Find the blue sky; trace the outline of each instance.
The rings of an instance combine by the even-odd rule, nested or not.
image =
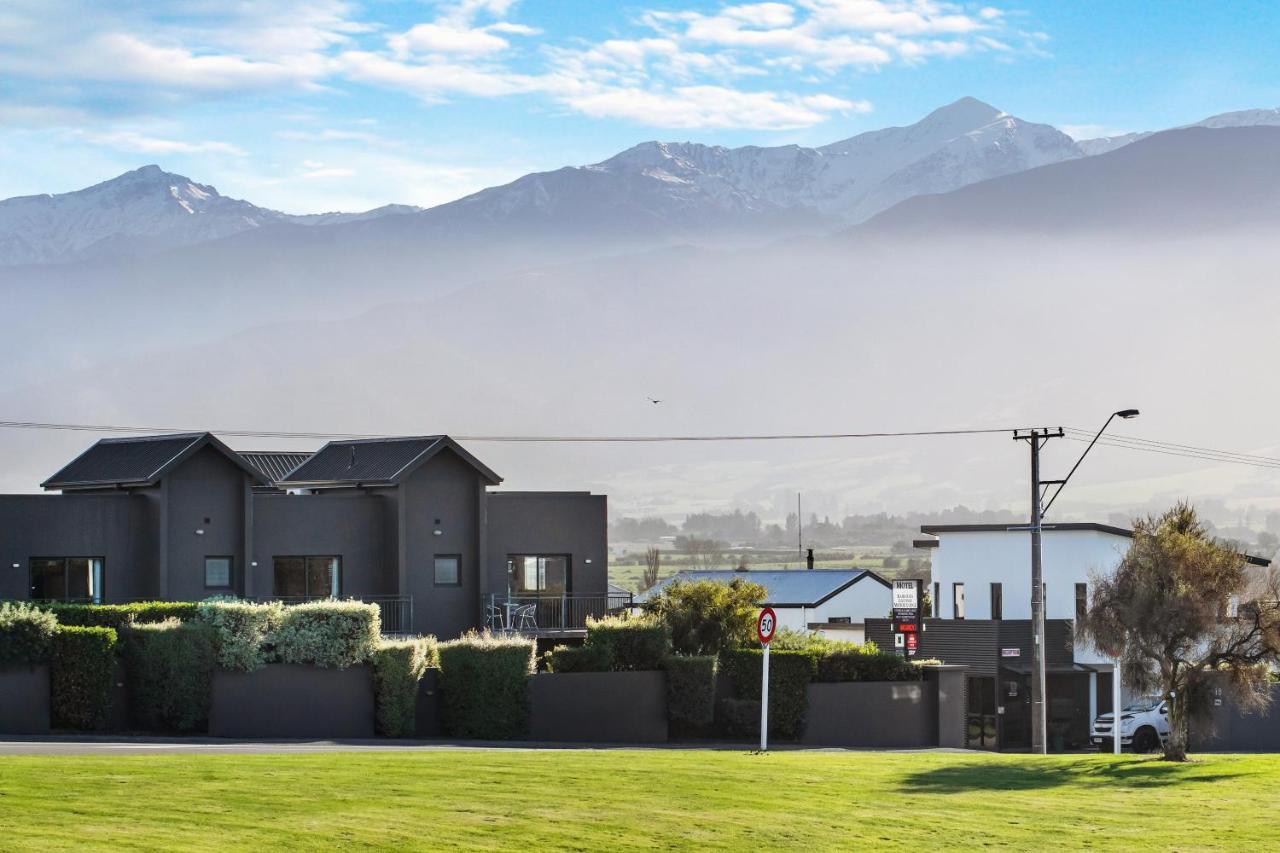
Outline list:
[[[1048,122],[1082,136],[1174,126],[1223,111],[1280,105],[1280,2],[1098,2],[1094,0],[996,0],[974,3],[927,0],[790,0],[749,4],[683,0],[464,0],[373,2],[334,0],[178,0],[172,1],[4,0],[0,14],[0,196],[73,190],[151,161],[254,202],[294,212],[368,208],[388,201],[431,205],[537,170],[598,161],[643,139],[662,138],[725,144],[822,144],[883,126],[910,123],[942,104],[971,94],[1028,120]]]

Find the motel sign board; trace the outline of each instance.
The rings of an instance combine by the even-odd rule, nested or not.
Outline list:
[[[921,617],[922,580],[894,580],[892,589],[893,629],[896,649],[906,657],[915,657],[919,650],[919,634],[922,628]]]

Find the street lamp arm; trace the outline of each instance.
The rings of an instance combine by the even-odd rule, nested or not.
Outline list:
[[[1041,515],[1047,513],[1071,477],[1079,467],[1087,455],[1105,431],[1113,419],[1118,416],[1127,419],[1135,417],[1140,413],[1135,409],[1128,409],[1112,413],[1102,427],[1093,438],[1065,477],[1058,485],[1052,496],[1044,506]]]

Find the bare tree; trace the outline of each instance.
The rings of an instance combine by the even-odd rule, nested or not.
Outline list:
[[[713,569],[722,565],[725,559],[724,554],[725,543],[712,539],[690,537],[686,542],[686,549],[691,559],[691,563],[699,569]]]
[[[1113,574],[1093,577],[1093,599],[1077,630],[1103,653],[1121,661],[1125,685],[1143,694],[1158,691],[1169,701],[1171,733],[1163,757],[1179,761],[1186,760],[1189,722],[1208,711],[1209,676],[1217,677],[1243,711],[1265,711],[1271,702],[1270,669],[1280,655],[1280,574],[1251,566],[1240,552],[1211,537],[1191,506],[1181,503],[1162,515],[1135,521],[1133,544]]]
[[[658,582],[659,578],[661,559],[660,550],[656,547],[648,547],[645,553],[645,568],[642,574],[640,586],[641,593],[651,588]]]

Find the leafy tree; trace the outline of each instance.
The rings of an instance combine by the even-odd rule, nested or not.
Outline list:
[[[646,604],[646,608],[664,622],[671,630],[673,650],[676,654],[693,655],[715,655],[747,644],[751,641],[757,616],[767,590],[762,586],[739,577],[727,583],[712,581],[675,581],[664,587],[660,594]]]
[[[1077,630],[1103,653],[1121,661],[1125,685],[1143,694],[1158,691],[1169,701],[1171,734],[1163,757],[1180,762],[1186,758],[1189,720],[1204,714],[1208,707],[1207,675],[1217,676],[1243,711],[1265,711],[1270,702],[1269,666],[1280,656],[1280,575],[1249,566],[1241,553],[1212,538],[1192,507],[1181,502],[1163,515],[1135,521],[1133,544],[1112,575],[1092,577],[1094,596]]]

